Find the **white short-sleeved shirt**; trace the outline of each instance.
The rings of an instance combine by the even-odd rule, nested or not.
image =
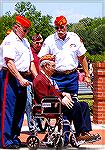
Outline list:
[[[18,37],[14,32],[12,32],[7,36],[6,36],[1,45],[1,46],[3,53],[3,62],[4,62],[3,66],[6,67],[5,59],[6,57],[9,58],[13,59],[16,67],[18,71],[22,71],[23,72],[29,70],[30,64],[30,62],[34,60],[30,47],[30,45],[27,39],[25,38],[24,37],[21,41]]]
[[[78,67],[78,56],[82,56],[84,53],[85,55],[86,49],[81,41],[79,37],[76,33],[72,32],[67,32],[67,35],[64,41],[58,37],[57,33],[55,33],[47,37],[44,42],[42,46],[41,50],[38,55],[40,57],[47,54],[51,54],[56,55],[56,62],[55,60],[56,66],[56,70],[63,71],[67,70],[71,70]]]
[[[0,70],[1,70],[3,63],[3,52],[0,44]]]

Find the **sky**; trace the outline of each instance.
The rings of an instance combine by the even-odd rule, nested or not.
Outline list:
[[[36,10],[41,11],[42,15],[47,15],[47,14],[52,16],[53,18],[52,22],[53,21],[55,20],[56,16],[64,15],[67,19],[69,24],[70,23],[76,23],[81,19],[88,17],[92,18],[99,17],[105,17],[105,0],[28,0],[29,1],[36,6]],[[24,1],[26,2],[27,0],[0,0],[0,16],[4,15],[6,12],[11,11],[9,12],[13,13],[15,12],[14,7],[15,9],[15,4],[18,2]]]

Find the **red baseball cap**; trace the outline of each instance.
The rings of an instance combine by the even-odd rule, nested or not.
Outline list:
[[[30,20],[29,20],[23,16],[16,16],[16,23],[17,23],[24,27],[28,28],[32,25],[31,24]]]
[[[40,58],[40,63],[45,60],[47,60],[55,62],[55,55],[51,54],[47,54],[43,56]]]
[[[59,16],[58,18],[57,16],[54,22],[55,26],[57,26],[66,25],[67,23],[67,19],[63,16]]]

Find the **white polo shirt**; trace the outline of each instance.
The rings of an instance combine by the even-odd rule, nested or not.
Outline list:
[[[25,38],[21,41],[18,37],[14,32],[12,32],[7,36],[6,36],[2,44],[1,45],[3,53],[3,60],[4,62],[3,66],[6,67],[5,59],[6,57],[9,58],[13,59],[16,67],[18,71],[22,71],[23,72],[29,70],[30,64],[30,62],[34,60],[30,47],[30,45],[27,39]]]
[[[55,69],[59,71],[71,70],[78,67],[78,56],[82,56],[84,53],[85,55],[86,49],[81,41],[79,37],[76,33],[72,32],[67,32],[67,35],[64,41],[58,37],[57,33],[55,33],[47,37],[44,42],[42,46],[41,50],[38,55],[40,57],[47,54],[51,54],[56,55],[56,59],[55,64],[56,62],[56,67]]]

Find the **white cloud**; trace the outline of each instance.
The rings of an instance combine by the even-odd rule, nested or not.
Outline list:
[[[62,9],[63,10],[57,10],[54,14],[54,18],[53,18],[55,21],[56,16],[64,15],[67,19],[68,21],[68,23],[72,23],[77,22],[81,19],[88,17],[82,14],[79,14],[73,11],[72,9],[67,11]]]

